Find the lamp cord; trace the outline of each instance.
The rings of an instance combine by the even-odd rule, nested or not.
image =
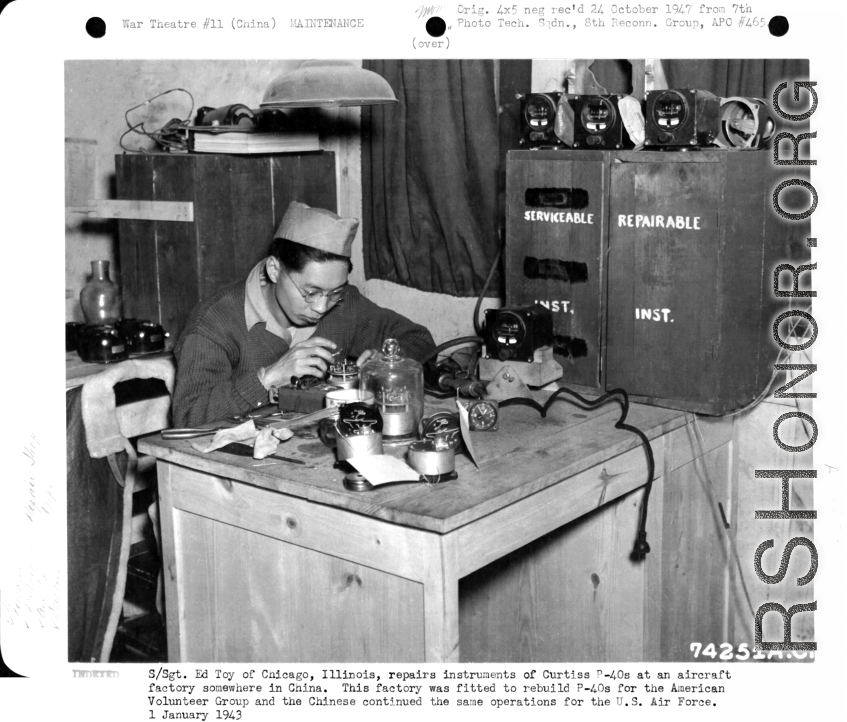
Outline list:
[[[420,363],[425,364],[434,359],[441,353],[446,350],[455,346],[474,343],[480,344],[484,343],[484,339],[477,336],[462,336],[445,342],[437,346]]]
[[[476,302],[473,315],[473,321],[475,333],[479,336],[483,336],[483,329],[479,317],[480,309],[487,290],[502,256],[504,245],[501,244],[496,255]]]

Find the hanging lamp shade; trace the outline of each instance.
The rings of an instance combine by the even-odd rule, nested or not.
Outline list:
[[[397,102],[389,83],[377,73],[358,67],[347,61],[331,60],[312,60],[303,62],[297,70],[279,76],[272,81],[265,93],[260,106],[264,108],[286,108],[359,106],[392,103]]]

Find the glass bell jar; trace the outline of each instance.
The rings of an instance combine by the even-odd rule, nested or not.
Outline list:
[[[369,390],[374,393],[376,405],[382,416],[383,424],[383,439],[385,443],[416,439],[417,428],[423,415],[423,396],[424,386],[422,365],[413,359],[404,356],[396,339],[386,339],[383,345],[382,352],[363,364],[359,374],[359,389]]]
[[[86,323],[90,325],[113,325],[120,319],[121,311],[121,302],[120,295],[117,285],[110,280],[109,273],[110,262],[105,260],[91,261],[92,277],[80,292],[80,302]]]

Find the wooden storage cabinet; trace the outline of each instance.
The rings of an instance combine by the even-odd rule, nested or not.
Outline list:
[[[194,222],[119,220],[120,263],[125,315],[160,322],[173,340],[177,339],[193,306],[225,285],[243,278],[265,254],[275,229],[290,202],[294,200],[335,211],[336,203],[335,154],[315,152],[271,155],[155,154],[115,156],[118,199],[132,200],[189,201],[194,205]]]
[[[507,305],[520,306],[541,303],[551,309],[554,321],[554,357],[563,366],[566,382],[592,388],[600,385],[601,323],[603,308],[603,249],[605,245],[610,153],[603,152],[561,151],[511,151],[507,159],[506,278]]]
[[[540,301],[553,307],[556,337],[586,339],[586,356],[558,355],[565,384],[607,389],[624,388],[634,400],[719,416],[747,405],[768,387],[778,349],[771,332],[774,318],[788,307],[785,299],[773,298],[773,268],[784,261],[798,266],[808,261],[809,221],[785,221],[773,210],[772,191],[783,178],[805,177],[805,171],[774,169],[769,151],[734,152],[704,150],[687,152],[517,151],[508,153],[507,176],[506,303],[511,306]],[[551,216],[534,214],[524,198],[535,188],[570,189],[581,213],[593,212],[592,223],[555,222]],[[578,271],[568,281],[528,279],[526,258],[544,258],[548,270],[558,263]],[[808,192],[793,186],[779,196],[784,209],[795,213],[809,208]],[[790,288],[787,271],[780,287]]]
[[[725,414],[749,403],[768,387],[778,349],[772,337],[772,321],[782,308],[773,300],[772,268],[786,260],[785,245],[792,235],[808,231],[808,223],[780,221],[772,206],[772,160],[769,152],[704,151],[683,153],[642,152],[618,154],[611,166],[606,371],[606,388],[622,387],[635,397],[667,406],[711,414]]]

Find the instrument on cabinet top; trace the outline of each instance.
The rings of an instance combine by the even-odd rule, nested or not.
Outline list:
[[[645,146],[676,147],[709,146],[714,142],[719,133],[720,99],[708,91],[693,89],[667,89],[648,91],[646,95],[646,135]]]

